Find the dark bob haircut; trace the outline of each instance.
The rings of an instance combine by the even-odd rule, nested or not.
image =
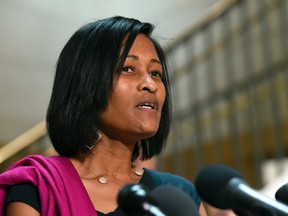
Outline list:
[[[154,26],[148,23],[143,23],[135,19],[116,16],[86,24],[74,33],[62,50],[57,63],[55,78],[51,97],[46,117],[47,126],[47,130],[54,148],[60,155],[72,158],[82,159],[89,153],[89,149],[85,145],[92,146],[98,138],[97,129],[101,128],[100,115],[107,107],[109,98],[113,89],[114,79],[118,77],[130,49],[137,35],[141,33],[146,35],[151,40],[154,45],[163,68],[163,73],[162,80],[164,84],[166,92],[166,97],[162,112],[159,128],[156,134],[148,140],[143,140],[135,146],[131,161],[133,161],[140,156],[141,160],[145,160],[157,155],[163,150],[169,131],[171,117],[170,92],[166,61],[163,50],[157,41],[150,37]],[[124,39],[125,41],[123,52],[120,52]]]

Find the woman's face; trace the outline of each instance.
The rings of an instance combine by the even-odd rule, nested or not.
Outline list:
[[[113,139],[123,139],[123,141],[135,141],[151,137],[157,132],[160,121],[162,108],[165,100],[165,88],[161,78],[162,77],[163,69],[154,46],[150,39],[143,34],[139,34],[136,38],[134,43],[131,48],[126,59],[120,75],[116,83],[108,103],[108,107],[101,115],[102,128],[101,129],[106,135]]]

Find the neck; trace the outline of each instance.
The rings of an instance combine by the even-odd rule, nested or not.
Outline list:
[[[135,143],[129,145],[116,141],[112,141],[103,135],[101,140],[97,144],[91,151],[89,155],[85,158],[83,162],[75,160],[71,160],[76,168],[80,171],[82,170],[81,166],[83,165],[93,172],[98,175],[107,175],[112,176],[119,179],[127,179],[127,176],[131,176],[132,171],[137,168],[131,162],[131,158]]]
[[[120,143],[115,142],[111,144],[106,144],[108,143],[101,142],[96,147],[90,155],[84,162],[94,170],[97,168],[99,170],[111,175],[112,174],[117,176],[117,173],[124,175],[125,175],[129,174],[134,167],[131,163],[132,151],[133,153],[134,146],[127,146]]]
[[[93,180],[93,181],[103,185],[110,186],[115,189],[118,190],[125,185],[129,183],[138,183],[143,175],[144,170],[141,168],[132,166],[129,160],[129,164],[124,166],[123,160],[119,162],[113,160],[111,163],[111,160],[107,162],[102,160],[98,160],[100,157],[96,159],[94,157],[93,161],[90,157],[83,161],[85,162],[76,161],[72,161],[82,180]],[[106,160],[106,157],[102,157],[102,159]],[[106,167],[105,164],[109,164]]]

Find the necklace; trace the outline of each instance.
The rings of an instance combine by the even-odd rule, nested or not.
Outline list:
[[[95,173],[83,164],[81,165],[92,175],[97,178],[98,182],[101,184],[105,184],[109,185],[114,188],[118,190],[120,190],[120,187],[118,187],[114,185],[109,182],[107,177],[101,176],[96,175]],[[141,168],[139,169],[134,169],[133,172],[136,176],[142,176],[144,172],[145,171]]]

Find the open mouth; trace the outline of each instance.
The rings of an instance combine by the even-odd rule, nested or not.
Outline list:
[[[155,109],[156,105],[155,107],[155,104],[151,103],[145,103],[139,106],[142,108],[151,109]]]
[[[158,106],[157,103],[151,102],[144,102],[140,104],[136,107],[138,107],[142,109],[143,109],[158,110]]]

